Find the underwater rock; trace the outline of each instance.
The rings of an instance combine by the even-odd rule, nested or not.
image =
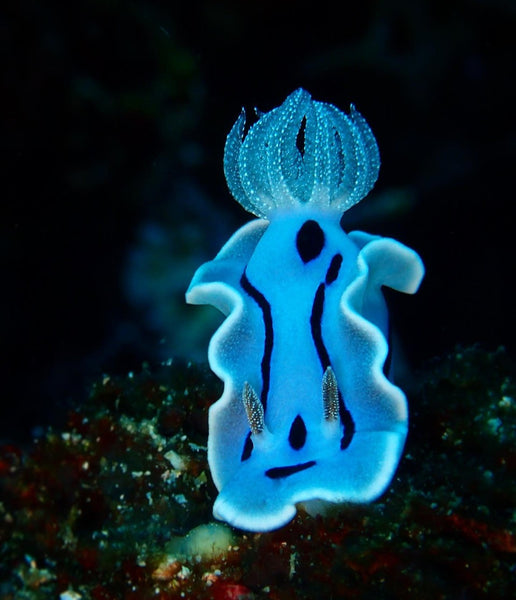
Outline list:
[[[173,361],[123,378],[107,377],[93,385],[88,403],[70,414],[64,431],[50,431],[26,450],[11,445],[0,448],[0,596],[4,599],[31,599],[80,598],[98,600],[130,599],[212,599],[243,598],[289,600],[319,597],[392,598],[508,598],[512,584],[516,542],[514,512],[516,497],[516,369],[502,348],[492,353],[476,348],[458,349],[449,355],[432,361],[418,377],[418,387],[411,398],[412,414],[406,452],[392,486],[381,502],[366,506],[345,506],[332,516],[312,518],[301,510],[288,526],[266,534],[247,534],[227,527],[231,535],[212,556],[197,552],[171,555],[171,541],[211,526],[211,507],[216,491],[210,479],[206,458],[207,410],[220,394],[220,385],[206,368]]]

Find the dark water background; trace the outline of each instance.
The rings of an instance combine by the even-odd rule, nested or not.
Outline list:
[[[59,422],[70,399],[84,397],[88,382],[103,372],[126,372],[170,355],[204,356],[206,340],[196,307],[183,307],[183,293],[196,266],[214,254],[230,234],[250,218],[229,196],[221,169],[224,140],[242,105],[269,111],[300,85],[316,98],[346,109],[352,101],[371,125],[380,146],[383,167],[373,194],[348,217],[350,226],[393,237],[420,251],[428,272],[418,296],[394,299],[393,316],[411,367],[462,344],[480,343],[491,349],[502,344],[515,353],[513,204],[516,143],[514,108],[516,5],[512,1],[450,0],[380,0],[351,3],[343,18],[325,1],[302,10],[297,2],[170,2],[81,0],[73,3],[21,1],[4,4],[0,18],[2,44],[1,93],[2,190],[1,395],[0,439],[25,439],[46,423]]]

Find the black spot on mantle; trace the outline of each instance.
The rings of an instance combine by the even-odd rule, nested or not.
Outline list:
[[[296,242],[297,251],[304,263],[306,263],[314,259],[320,255],[325,243],[325,236],[323,231],[317,222],[313,220],[307,220],[301,227],[297,233]]]
[[[299,464],[297,465],[281,467],[272,468],[266,471],[265,474],[268,477],[272,479],[278,479],[290,476],[294,474],[302,471],[312,467],[316,465],[316,461],[308,461],[308,462]]]

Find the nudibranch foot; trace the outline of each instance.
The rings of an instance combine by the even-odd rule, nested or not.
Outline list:
[[[279,107],[261,115],[245,136],[245,113],[241,114],[227,138],[224,165],[230,190],[243,207],[261,218],[250,222],[234,234],[213,260],[199,267],[186,294],[188,303],[214,305],[227,317],[210,341],[208,356],[212,370],[224,381],[224,392],[209,410],[208,458],[213,479],[219,493],[214,505],[214,516],[246,531],[265,531],[281,527],[294,516],[297,504],[360,502],[370,502],[383,493],[394,475],[406,439],[408,416],[405,394],[390,379],[389,323],[383,287],[406,293],[416,292],[425,272],[418,254],[397,241],[356,231],[346,234],[339,223],[343,212],[366,195],[375,183],[379,166],[378,150],[371,129],[353,106],[348,116],[329,104],[314,102],[306,91],[299,89]]]

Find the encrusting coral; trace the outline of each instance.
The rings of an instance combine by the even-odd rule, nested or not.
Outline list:
[[[88,404],[71,413],[64,431],[49,431],[26,452],[11,444],[0,449],[0,596],[5,599],[146,599],[301,599],[317,597],[390,598],[508,598],[512,582],[516,547],[514,508],[516,497],[516,385],[514,366],[502,349],[490,354],[477,348],[461,349],[432,363],[420,377],[421,385],[410,399],[412,417],[405,455],[389,492],[370,506],[341,507],[332,515],[312,517],[301,511],[285,528],[266,534],[246,534],[212,520],[211,507],[215,493],[206,462],[207,409],[220,393],[219,384],[205,368],[172,361],[152,370],[146,365],[140,373],[119,378],[107,377],[93,385]]]

